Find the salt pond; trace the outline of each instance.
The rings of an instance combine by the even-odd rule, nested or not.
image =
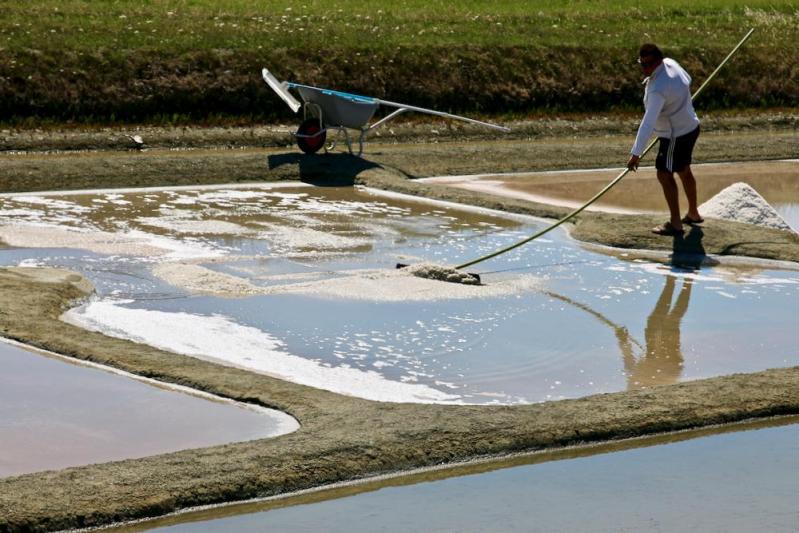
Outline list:
[[[23,348],[0,340],[0,478],[27,473],[139,457],[180,450],[276,436],[294,431],[300,427],[295,419],[281,412],[237,404],[194,392],[93,367]]]
[[[597,193],[605,184],[618,175],[620,169],[594,169],[574,171],[563,171],[429,178],[420,181],[443,183],[456,187],[572,207],[577,207]],[[695,164],[691,165],[698,181],[698,199],[700,204],[708,200],[725,188],[737,182],[748,183],[771,204],[793,229],[799,230],[799,159],[770,161]],[[646,212],[668,212],[653,167],[644,167],[634,174],[629,174],[614,188],[588,209],[629,213]],[[681,192],[680,202],[685,209],[685,200]]]
[[[502,461],[471,465],[325,490],[278,500],[209,509],[119,528],[119,532],[150,531],[186,532],[261,531],[397,532],[414,531],[753,531],[795,532],[799,514],[795,496],[799,487],[795,474],[799,466],[799,419],[795,418],[729,427],[730,433],[713,434],[713,429],[563,451],[535,454]]]
[[[0,250],[0,264],[60,266],[78,271],[97,285],[97,297],[67,315],[66,320],[116,336],[342,393],[378,400],[449,403],[528,403],[799,364],[794,328],[799,273],[767,266],[696,268],[597,253],[580,246],[561,231],[471,269],[481,274],[485,287],[472,287],[416,278],[396,271],[395,264],[427,261],[450,264],[467,261],[524,237],[546,222],[349,188],[293,186],[254,186],[0,196],[0,238],[13,247]]]

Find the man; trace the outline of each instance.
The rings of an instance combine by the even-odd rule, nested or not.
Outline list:
[[[645,111],[626,167],[633,171],[637,170],[640,158],[652,133],[657,134],[660,142],[656,162],[657,175],[670,211],[670,221],[651,230],[658,235],[675,236],[684,234],[683,224],[697,224],[704,222],[697,209],[696,183],[690,167],[694,145],[699,135],[699,122],[692,104],[690,89],[691,76],[673,59],[663,57],[661,50],[655,44],[644,44],[639,51],[639,62],[644,73],[647,77],[644,82],[646,86],[644,97]],[[680,178],[688,201],[688,210],[685,217],[680,217],[678,188],[674,176],[675,171]]]

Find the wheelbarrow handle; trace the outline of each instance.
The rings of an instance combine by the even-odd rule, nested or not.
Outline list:
[[[407,111],[413,111],[448,118],[478,125],[494,129],[505,132],[509,132],[510,128],[501,125],[480,121],[466,117],[425,108],[408,105],[384,100],[376,99],[381,105],[403,109]]]

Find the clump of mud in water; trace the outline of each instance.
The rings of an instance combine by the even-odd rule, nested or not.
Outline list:
[[[460,271],[452,267],[430,263],[421,263],[403,268],[413,275],[422,278],[437,280],[468,285],[480,285],[480,280],[472,274]]]

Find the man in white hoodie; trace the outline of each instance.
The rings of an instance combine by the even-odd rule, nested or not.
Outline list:
[[[632,171],[637,170],[640,158],[653,132],[658,136],[660,143],[656,161],[657,177],[662,187],[670,212],[670,221],[651,229],[655,234],[671,236],[684,234],[683,224],[697,224],[704,222],[697,209],[696,181],[690,167],[694,145],[699,135],[699,122],[692,104],[690,89],[691,76],[673,59],[663,57],[661,50],[655,44],[645,44],[640,48],[638,60],[644,73],[647,77],[644,82],[646,86],[644,97],[645,110],[627,166]],[[675,171],[680,178],[688,201],[688,210],[684,218],[680,216],[678,188],[674,176]]]

